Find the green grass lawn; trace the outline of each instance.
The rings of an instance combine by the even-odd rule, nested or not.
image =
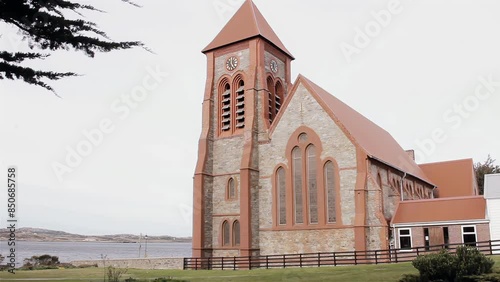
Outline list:
[[[130,277],[140,279],[149,279],[161,277],[171,277],[188,281],[236,281],[240,282],[249,281],[305,281],[309,282],[318,281],[398,281],[402,274],[417,273],[410,263],[401,263],[399,264],[387,264],[355,266],[345,266],[314,268],[273,269],[267,270],[262,269],[246,271],[222,271],[218,270],[208,271],[157,270],[143,270],[131,269],[122,278]],[[6,272],[0,272],[0,281],[38,281],[33,278],[37,278],[41,281],[60,281],[64,282],[103,281],[103,268],[88,268],[86,269],[67,269],[32,271],[19,271],[15,274],[11,274]],[[500,256],[495,256],[495,271],[500,271]]]

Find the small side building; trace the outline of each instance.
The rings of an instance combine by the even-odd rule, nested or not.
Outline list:
[[[487,211],[487,206],[495,206],[487,202],[484,197],[479,195],[472,159],[464,159],[418,165],[437,187],[434,192],[435,199],[400,201],[390,225],[394,229],[395,248],[408,249],[422,247],[428,251],[429,246],[440,245],[459,244],[476,245],[476,242],[490,241],[490,218]],[[498,216],[498,236],[500,240],[500,206],[496,212]],[[495,196],[500,204],[500,188]]]
[[[476,245],[476,242],[486,241],[490,240],[489,220],[486,215],[486,200],[481,196],[470,196],[467,197],[440,198],[429,200],[403,201],[399,203],[394,217],[391,224],[395,233],[396,242],[395,248],[411,250],[411,248],[420,247],[424,247],[427,251],[430,246],[456,244]]]

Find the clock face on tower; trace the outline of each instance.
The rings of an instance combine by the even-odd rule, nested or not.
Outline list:
[[[227,59],[226,64],[226,68],[228,71],[232,71],[235,70],[238,65],[238,60],[235,56],[231,56],[231,57]]]
[[[274,60],[272,60],[270,64],[270,68],[272,72],[277,73],[278,69],[278,63]]]

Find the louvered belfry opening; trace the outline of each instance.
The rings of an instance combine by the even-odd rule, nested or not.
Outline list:
[[[231,130],[231,113],[232,109],[231,104],[232,104],[231,97],[231,88],[229,83],[226,79],[222,83],[220,99],[220,104],[221,120],[220,124],[221,132],[227,132]]]
[[[275,92],[274,82],[272,78],[270,77],[267,78],[268,98],[268,107],[267,111],[268,115],[268,119],[270,124],[273,122],[275,114],[274,106]]]
[[[281,81],[273,79],[271,76],[268,76],[267,81],[267,106],[266,111],[269,124],[272,124],[274,120],[278,114],[281,108],[284,97],[284,89]]]
[[[244,94],[245,90],[245,85],[243,79],[238,81],[238,87],[236,91],[236,127],[237,129],[241,129],[245,127],[245,98]]]

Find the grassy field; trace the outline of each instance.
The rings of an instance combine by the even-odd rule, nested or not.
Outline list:
[[[193,271],[171,270],[143,270],[131,269],[122,278],[148,279],[163,277],[171,277],[192,282],[201,281],[234,281],[239,282],[252,281],[305,281],[309,282],[320,281],[398,281],[403,274],[418,273],[409,263],[402,263],[398,264],[367,265],[361,266],[345,266],[314,268],[279,269],[265,270],[235,271]],[[66,269],[34,271],[19,271],[15,274],[11,274],[4,272],[0,272],[0,281],[60,281],[64,282],[103,281],[103,269],[95,268],[89,268],[85,269]],[[500,256],[493,257],[496,262],[495,267],[495,271],[500,271]]]

